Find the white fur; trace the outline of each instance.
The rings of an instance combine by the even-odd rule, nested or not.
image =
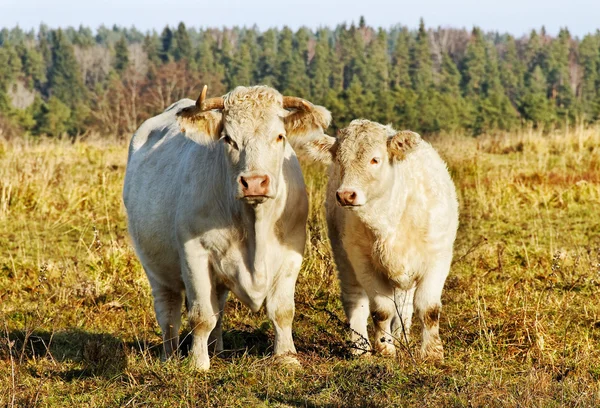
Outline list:
[[[137,253],[151,284],[157,318],[163,333],[164,349],[167,358],[177,350],[184,292],[193,335],[192,364],[201,369],[209,369],[208,347],[213,342],[217,351],[222,350],[221,319],[229,289],[255,312],[264,304],[275,328],[275,356],[295,352],[291,328],[294,311],[294,291],[305,245],[305,228],[308,211],[308,199],[299,164],[291,146],[277,136],[286,132],[281,107],[281,95],[270,87],[250,88],[238,88],[226,98],[222,129],[238,144],[239,152],[218,136],[201,137],[193,133],[194,122],[186,122],[177,117],[177,112],[194,104],[192,100],[179,101],[161,114],[145,122],[132,138],[123,195],[129,221],[129,230]],[[259,204],[245,201],[239,197],[239,175],[245,172],[259,172],[270,176],[273,197]],[[221,114],[206,115],[206,120],[221,119]]]
[[[384,354],[395,353],[394,339],[407,339],[414,307],[423,324],[421,353],[428,358],[443,359],[443,350],[439,335],[438,321],[427,321],[426,313],[441,309],[441,294],[451,263],[453,246],[458,224],[458,207],[455,189],[445,164],[433,148],[414,133],[399,132],[397,137],[409,135],[416,144],[395,155],[389,151],[395,130],[367,121],[353,121],[350,126],[342,131],[339,139],[324,137],[313,140],[308,147],[314,157],[321,160],[327,152],[331,162],[326,201],[328,228],[341,283],[343,304],[351,328],[357,354],[370,349],[367,332],[367,318],[371,312],[375,325],[375,350]],[[343,209],[337,202],[335,192],[349,189],[356,191],[360,206]],[[371,162],[372,158],[378,158],[381,163]]]

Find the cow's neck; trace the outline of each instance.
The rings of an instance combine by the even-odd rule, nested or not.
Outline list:
[[[268,253],[270,245],[276,237],[276,224],[281,215],[286,194],[284,181],[280,179],[278,184],[279,188],[276,197],[258,205],[252,206],[239,200],[238,202],[241,206],[241,213],[242,227],[247,239],[248,261],[252,275],[252,280],[256,290],[262,287],[266,288],[270,275],[269,267],[273,263],[268,261]]]

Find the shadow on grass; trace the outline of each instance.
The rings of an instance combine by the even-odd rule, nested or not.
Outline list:
[[[95,376],[113,377],[122,373],[127,367],[127,353],[148,354],[150,358],[160,360],[163,343],[159,341],[149,341],[144,338],[127,342],[116,336],[104,333],[92,333],[77,329],[70,329],[53,332],[38,330],[31,332],[20,330],[13,330],[0,341],[0,360],[9,361],[12,354],[13,361],[19,363],[46,358],[61,363],[75,363],[78,367],[70,370],[51,373],[67,381]],[[228,361],[246,355],[263,356],[272,353],[273,343],[265,327],[256,328],[247,325],[223,332],[225,350],[217,356]],[[183,359],[188,355],[192,342],[192,334],[184,329],[180,337],[180,355]],[[33,371],[32,376],[42,376]]]
[[[27,360],[36,360],[42,358],[48,358],[60,363],[74,363],[80,367],[64,371],[60,371],[49,374],[61,377],[64,381],[95,376],[112,377],[121,373],[126,369],[127,361],[125,350],[127,346],[121,339],[112,335],[103,333],[90,333],[82,330],[75,329],[53,332],[41,331],[26,332],[18,329],[8,333],[8,342],[3,342],[0,348],[0,358],[7,360],[12,353],[13,361],[21,363]],[[32,369],[31,376],[41,376]]]

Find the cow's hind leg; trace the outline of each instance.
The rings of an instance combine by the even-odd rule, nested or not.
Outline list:
[[[444,284],[449,271],[451,260],[451,256],[438,259],[434,261],[431,268],[426,272],[416,288],[414,305],[422,325],[422,339],[421,354],[423,358],[430,360],[443,360],[444,355],[443,350],[443,346],[439,334],[439,321],[441,310],[441,296]]]
[[[280,270],[279,274],[273,283],[266,298],[266,308],[268,316],[272,320],[275,331],[274,354],[277,357],[285,356],[285,361],[294,364],[298,364],[297,359],[292,356],[296,351],[292,335],[292,324],[295,311],[294,296],[296,279],[302,262],[302,256],[296,253],[294,253],[287,258]]]
[[[163,342],[163,352],[162,359],[165,360],[176,354],[179,346],[179,331],[181,323],[181,311],[183,299],[183,295],[182,290],[176,290],[160,284],[150,279],[154,301],[154,306],[157,319],[162,332]]]
[[[185,243],[182,270],[182,276],[185,284],[188,307],[188,314],[193,340],[190,356],[191,362],[194,367],[201,370],[207,370],[210,366],[208,343],[209,336],[217,324],[220,308],[217,292],[216,284],[210,272],[208,254],[200,245],[191,240]]]

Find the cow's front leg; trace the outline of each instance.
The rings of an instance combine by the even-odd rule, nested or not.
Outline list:
[[[210,272],[208,254],[196,240],[190,240],[184,244],[185,250],[183,258],[182,276],[185,284],[188,307],[188,314],[193,340],[190,356],[192,365],[201,370],[207,370],[210,365],[208,345],[208,339],[218,320],[220,311],[215,279]]]
[[[298,360],[292,356],[296,351],[292,335],[292,324],[295,312],[294,297],[296,279],[299,271],[302,260],[301,255],[294,254],[293,256],[289,256],[287,260],[279,271],[279,275],[275,278],[267,296],[266,303],[267,314],[272,321],[274,326],[275,332],[274,355],[277,357],[286,355],[286,362],[298,364]]]

